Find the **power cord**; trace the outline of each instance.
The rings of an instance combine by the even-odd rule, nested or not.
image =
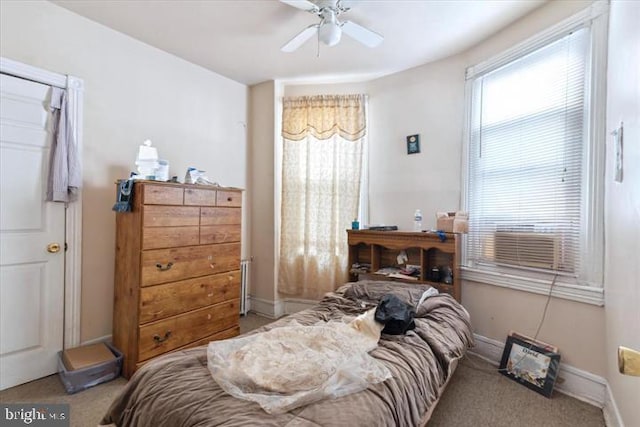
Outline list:
[[[555,274],[550,285],[550,289],[547,298],[543,312],[536,331],[534,336],[527,350],[531,350],[535,344],[542,326],[544,322],[555,284],[555,283],[559,274]],[[509,370],[506,368],[490,369],[486,369],[482,367],[477,365],[470,359],[466,357],[466,362],[469,363],[471,368],[481,371],[490,373],[506,371]],[[523,361],[527,354],[523,354],[521,357],[510,369],[513,369],[519,365]]]

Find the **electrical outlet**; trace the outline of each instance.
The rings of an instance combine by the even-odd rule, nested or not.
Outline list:
[[[633,376],[640,376],[640,352],[636,350],[620,346],[618,349],[618,363],[619,371],[621,374]]]
[[[610,133],[614,136],[614,179],[617,182],[622,182],[623,178],[623,122],[620,122],[620,126]]]

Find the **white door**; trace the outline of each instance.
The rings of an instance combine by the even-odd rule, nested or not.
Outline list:
[[[64,318],[64,274],[65,206],[60,203],[44,202],[52,136],[48,103],[50,91],[49,86],[2,74],[0,84],[0,334],[0,390],[55,373],[57,369],[57,352],[62,349]]]

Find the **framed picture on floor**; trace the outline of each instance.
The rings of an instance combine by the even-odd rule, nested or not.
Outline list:
[[[525,340],[520,336],[508,335],[501,360],[499,372],[509,378],[547,397],[550,397],[557,377],[560,360],[560,354],[552,348],[548,346],[540,345],[534,341]]]

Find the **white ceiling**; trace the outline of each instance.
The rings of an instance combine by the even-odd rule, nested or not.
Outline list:
[[[196,64],[239,82],[250,85],[268,80],[329,81],[364,80],[392,73],[446,57],[465,50],[540,6],[545,0],[397,0],[343,1],[352,9],[340,16],[384,35],[384,42],[376,48],[368,48],[345,36],[337,46],[330,48],[321,44],[319,58],[315,37],[293,53],[282,53],[279,48],[306,26],[319,22],[316,16],[274,0],[51,0],[56,4]]]

